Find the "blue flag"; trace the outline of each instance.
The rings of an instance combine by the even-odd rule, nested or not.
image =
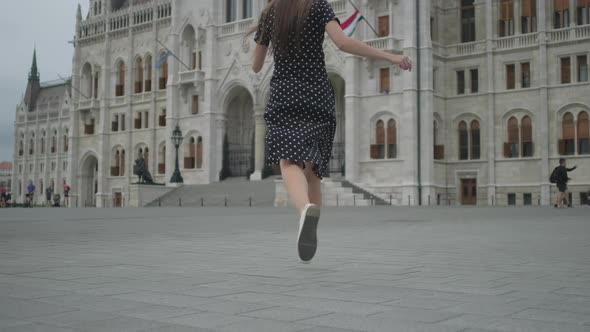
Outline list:
[[[162,55],[158,60],[156,64],[156,68],[160,68],[166,62],[168,58],[172,53],[169,51],[168,51]]]

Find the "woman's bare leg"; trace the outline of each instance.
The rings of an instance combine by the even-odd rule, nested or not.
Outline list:
[[[302,213],[306,205],[310,203],[310,199],[308,193],[308,184],[306,176],[300,166],[287,160],[281,160],[280,163],[281,172],[286,189],[291,200],[299,212]]]
[[[312,163],[306,163],[306,166],[304,170],[304,173],[306,177],[308,185],[308,196],[311,203],[321,207],[322,202],[321,185],[321,181],[319,177],[313,172],[313,168],[314,164]]]

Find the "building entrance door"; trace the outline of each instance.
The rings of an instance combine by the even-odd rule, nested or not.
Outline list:
[[[461,179],[461,205],[477,205],[477,183],[476,179]]]

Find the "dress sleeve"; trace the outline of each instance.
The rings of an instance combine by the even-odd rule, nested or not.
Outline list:
[[[271,29],[270,22],[268,18],[268,14],[263,13],[260,18],[258,24],[258,28],[255,35],[254,40],[257,44],[262,45],[267,47],[270,45],[271,33]]]
[[[322,22],[324,28],[329,23],[334,20],[338,22],[340,25],[340,21],[336,16],[331,5],[329,4],[327,0],[319,0],[318,2],[319,8],[318,6],[319,16]]]

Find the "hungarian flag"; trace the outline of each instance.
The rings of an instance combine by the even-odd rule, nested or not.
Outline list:
[[[350,37],[351,36],[352,36],[359,22],[365,18],[360,14],[360,13],[358,9],[356,9],[352,16],[347,19],[346,21],[341,24],[341,27],[346,35]]]

